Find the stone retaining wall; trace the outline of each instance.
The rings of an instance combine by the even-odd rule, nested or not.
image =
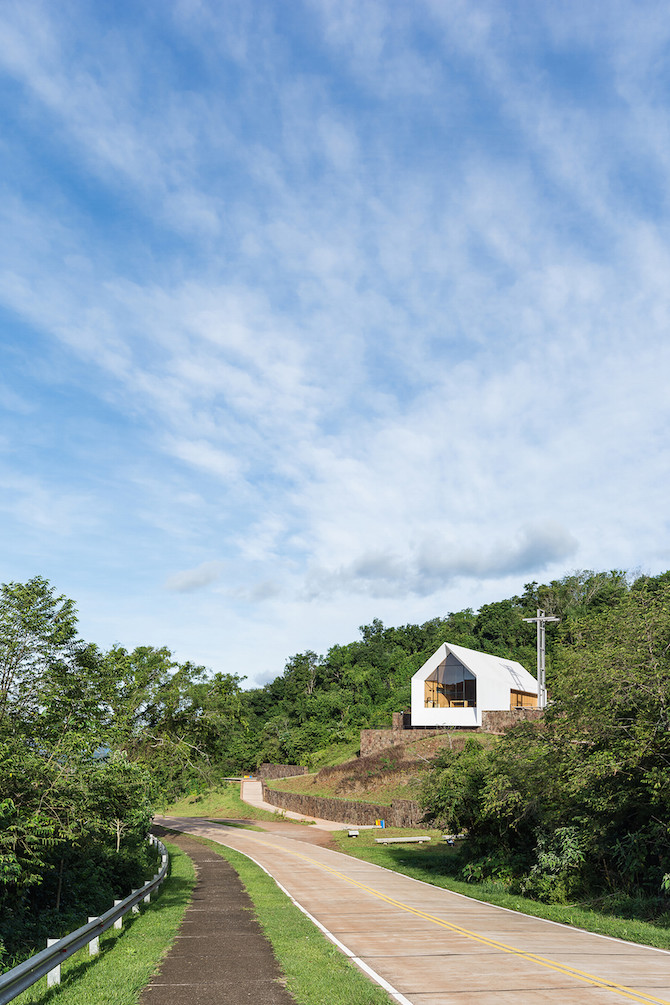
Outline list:
[[[374,755],[389,747],[408,743],[416,739],[421,739],[447,732],[453,731],[453,727],[440,727],[436,728],[424,727],[405,727],[399,729],[395,728],[389,729],[367,729],[361,730],[360,739],[360,756],[362,757]],[[469,728],[462,727],[460,731],[464,735],[481,731],[477,727]]]
[[[422,814],[419,804],[411,800],[393,800],[391,806],[343,799],[314,796],[306,794],[286,792],[270,788],[263,781],[263,799],[277,807],[310,816],[355,825],[373,825],[376,819],[384,819],[388,826],[407,827],[419,827]]]
[[[543,713],[542,709],[530,707],[498,711],[482,711],[482,730],[491,733],[503,733],[504,731],[522,721],[533,721],[542,717]]]
[[[542,709],[526,707],[496,711],[482,711],[482,727],[412,727],[403,721],[403,713],[393,713],[393,727],[389,729],[363,729],[360,734],[360,757],[375,755],[388,747],[408,743],[415,739],[438,735],[446,731],[457,731],[466,737],[468,733],[486,732],[499,734],[521,721],[536,720],[542,716]],[[405,714],[404,721],[408,722]]]
[[[307,774],[308,767],[297,765],[285,765],[279,764],[263,763],[258,769],[255,776],[261,779],[275,779],[284,777],[288,777]]]

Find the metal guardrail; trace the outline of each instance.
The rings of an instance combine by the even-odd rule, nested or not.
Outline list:
[[[60,982],[60,964],[88,943],[92,955],[98,952],[98,937],[113,925],[121,927],[123,916],[129,911],[138,911],[140,901],[149,902],[150,895],[158,889],[167,875],[169,860],[166,847],[151,834],[148,841],[156,846],[161,854],[161,867],[158,873],[141,887],[122,900],[114,902],[114,906],[99,917],[90,919],[88,923],[59,940],[48,940],[46,948],[0,976],[0,1005],[6,1005],[41,978],[47,975],[47,986]]]

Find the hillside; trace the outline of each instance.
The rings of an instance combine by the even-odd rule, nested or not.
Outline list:
[[[605,572],[581,571],[543,585],[528,583],[521,595],[484,605],[476,612],[468,608],[416,625],[386,627],[378,619],[360,628],[360,640],[332,646],[324,656],[308,650],[289,658],[282,674],[261,688],[248,690],[241,695],[242,716],[246,725],[234,727],[227,736],[225,770],[251,770],[264,761],[279,763],[300,763],[316,769],[330,762],[335,750],[339,759],[348,758],[362,728],[390,726],[393,712],[409,708],[411,677],[444,640],[518,661],[534,674],[536,662],[535,627],[522,619],[534,615],[539,606],[562,621],[547,627],[547,684],[551,690],[560,653],[572,645],[572,625],[581,619],[591,619],[620,603],[632,591],[660,588],[670,574],[631,581],[622,571]]]
[[[320,796],[367,801],[389,804],[395,799],[417,799],[425,776],[432,766],[432,759],[444,750],[461,751],[467,739],[462,734],[447,732],[438,736],[431,736],[389,748],[375,755],[357,758],[338,765],[328,766],[311,774],[267,782],[269,787],[283,791]],[[487,734],[474,734],[475,741],[488,748],[497,741],[497,737]]]

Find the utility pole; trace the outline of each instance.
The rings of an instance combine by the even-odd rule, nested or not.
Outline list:
[[[536,623],[537,627],[537,669],[538,691],[538,707],[544,709],[547,703],[546,680],[545,651],[545,626],[547,622],[559,622],[560,618],[553,616],[546,616],[543,609],[537,609],[537,616],[534,618],[524,618],[523,622]]]

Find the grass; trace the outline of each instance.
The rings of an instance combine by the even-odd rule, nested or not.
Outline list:
[[[414,778],[403,781],[387,779],[369,779],[369,783],[363,791],[358,787],[353,788],[348,792],[343,793],[341,784],[336,781],[322,781],[317,774],[310,774],[266,782],[267,787],[275,790],[343,800],[352,800],[390,806],[393,799],[416,799],[418,784]],[[367,778],[363,783],[368,782]]]
[[[416,739],[385,748],[374,754],[342,761],[334,756],[328,764],[315,763],[311,757],[311,767],[320,769],[315,773],[268,781],[268,786],[276,790],[322,797],[370,802],[389,805],[396,799],[417,800],[424,775],[431,766],[431,759],[447,748],[461,749],[468,739],[474,739],[484,747],[497,743],[498,737],[484,733],[465,736],[462,732],[451,731]]]
[[[140,915],[125,914],[123,930],[110,929],[100,937],[100,955],[91,958],[87,946],[61,965],[61,984],[47,990],[45,977],[15,1000],[16,1005],[47,1005],[52,1002],[62,1005],[136,1005],[143,990],[172,944],[191,896],[195,878],[192,862],[179,848],[166,842],[171,862],[170,874],[162,886],[156,901],[147,907],[142,907]]]
[[[229,861],[238,874],[252,901],[260,924],[271,944],[281,969],[285,975],[287,988],[300,1005],[392,1005],[392,1000],[383,989],[375,985],[330,942],[278,887],[273,879],[242,854],[212,841],[198,838],[198,840]]]
[[[211,789],[201,794],[194,793],[175,802],[161,806],[161,813],[166,815],[199,817],[237,820],[275,820],[277,815],[271,812],[256,808],[242,801],[240,797],[240,785],[236,782],[231,782]]]
[[[346,741],[331,744],[327,747],[309,754],[309,766],[311,770],[319,770],[321,767],[338,765],[349,761],[358,755],[360,747],[360,740],[358,737],[354,740]]]
[[[440,842],[440,831],[404,830],[389,828],[384,833],[388,836],[429,834],[433,839],[430,843],[403,846],[393,845],[389,846],[377,845],[374,840],[382,832],[361,830],[359,838],[348,838],[345,832],[335,832],[333,836],[339,850],[349,855],[483,902],[522,912],[532,916],[584,929],[588,931],[654,947],[670,950],[670,929],[650,922],[603,912],[581,905],[546,904],[508,892],[502,883],[493,881],[465,883],[448,874],[453,868],[457,850]]]
[[[127,914],[123,931],[110,929],[100,937],[100,956],[90,959],[86,947],[61,965],[62,984],[47,991],[45,978],[16,999],[16,1005],[119,1005],[136,1005],[143,990],[173,943],[195,883],[194,869],[190,858],[176,846],[165,841],[171,856],[171,873],[163,885],[158,900],[132,919]],[[205,839],[197,839],[228,860],[238,873],[251,898],[259,921],[272,946],[289,990],[299,1005],[393,1005],[389,996],[367,978],[327,940],[265,873],[242,854]]]

